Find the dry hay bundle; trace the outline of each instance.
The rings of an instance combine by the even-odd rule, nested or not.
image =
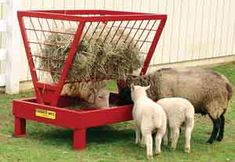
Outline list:
[[[130,74],[134,71],[140,68],[142,64],[142,60],[140,56],[140,50],[136,44],[136,41],[130,36],[125,33],[124,30],[115,28],[106,28],[100,27],[94,31],[90,30],[85,34],[83,32],[82,38],[83,38],[77,48],[76,55],[70,68],[69,73],[67,77],[67,81],[85,80],[94,79],[102,79],[106,78],[119,79],[128,74]],[[41,60],[40,65],[41,67],[50,71],[54,82],[58,81],[59,77],[60,77],[59,73],[64,65],[65,60],[68,54],[71,43],[73,39],[73,35],[57,33],[51,33],[47,38],[44,43],[46,44],[43,48],[42,54],[45,58]],[[69,29],[63,30],[68,33],[74,33],[75,29],[71,28]]]

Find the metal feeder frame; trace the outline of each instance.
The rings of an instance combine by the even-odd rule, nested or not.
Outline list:
[[[132,21],[132,25],[133,26],[127,25],[122,29],[128,31],[128,33],[140,31],[140,33],[133,36],[141,47],[143,43],[149,43],[149,48],[146,53],[145,61],[139,75],[144,75],[147,70],[165,24],[167,16],[150,13],[128,12],[120,11],[98,10],[31,10],[27,11],[18,11],[18,19],[22,36],[30,71],[35,92],[35,97],[24,99],[17,99],[13,101],[13,110],[15,128],[14,129],[14,136],[19,137],[26,135],[26,120],[30,120],[62,127],[72,129],[73,131],[73,148],[77,150],[86,148],[86,128],[95,127],[120,122],[127,121],[132,119],[132,105],[113,106],[107,109],[93,109],[73,110],[64,108],[74,102],[74,98],[62,96],[60,95],[64,84],[66,83],[66,78],[76,53],[77,47],[82,38],[82,34],[88,29],[88,24],[95,23],[97,24],[102,23],[106,24],[110,22],[128,22]],[[40,42],[39,33],[45,36],[47,32],[51,33],[50,24],[47,30],[43,28],[42,21],[46,22],[51,21],[57,22],[55,25],[59,22],[63,23],[66,22],[70,23],[72,22],[78,25],[69,49],[68,55],[60,72],[60,78],[57,83],[51,84],[41,82],[37,73],[37,68],[35,64],[31,45],[36,44],[40,46],[44,43]],[[152,21],[159,22],[157,26],[150,28],[148,24],[144,27],[140,25],[136,27],[133,24],[142,23],[147,21],[147,23]],[[149,36],[150,31],[154,33],[154,37],[150,41],[146,38],[141,38],[141,32],[148,32],[142,35]],[[37,41],[30,41],[30,32],[34,33]],[[118,99],[118,94],[112,94],[112,100]],[[26,19],[28,19],[30,23],[30,27],[26,27]],[[39,25],[34,25],[36,19]]]

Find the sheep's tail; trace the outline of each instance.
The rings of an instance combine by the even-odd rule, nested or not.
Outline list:
[[[226,88],[228,92],[228,100],[230,100],[232,98],[233,94],[233,90],[232,86],[230,82],[224,75],[220,74],[223,79],[224,79],[226,84]]]
[[[228,92],[228,99],[229,101],[232,97],[233,93],[232,85],[231,84],[227,82],[226,84],[226,88]]]

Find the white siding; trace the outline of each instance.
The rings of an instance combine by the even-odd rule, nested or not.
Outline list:
[[[5,70],[6,54],[6,37],[7,27],[7,23],[5,19],[6,15],[5,14],[6,1],[0,1],[0,86],[4,86],[5,84]]]
[[[162,1],[150,0],[43,0],[39,1],[27,0],[23,0],[24,9],[103,9],[114,10],[137,11],[164,14],[168,14],[168,19],[164,30],[159,42],[153,59],[152,59],[151,65],[173,63],[185,61],[197,60],[235,55],[235,0],[166,0]],[[22,75],[22,81],[29,77],[29,74],[24,72]],[[27,67],[25,63],[25,69]]]

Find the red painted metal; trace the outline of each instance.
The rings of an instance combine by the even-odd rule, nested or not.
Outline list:
[[[86,129],[92,127],[100,126],[110,124],[131,120],[132,118],[132,105],[117,106],[106,109],[99,110],[97,109],[91,109],[81,110],[77,111],[64,108],[55,107],[42,104],[38,104],[35,99],[27,99],[23,100],[13,100],[13,114],[15,117],[15,129],[14,136],[19,137],[26,135],[26,124],[25,119],[44,123],[58,126],[71,129],[73,130],[73,148],[79,150],[85,148],[86,144]],[[51,111],[56,112],[56,119],[49,119],[35,116],[36,109],[48,110]]]
[[[101,126],[107,124],[117,123],[118,122],[130,120],[132,119],[131,113],[132,107],[132,105],[115,106],[111,108],[103,109],[89,109],[89,108],[85,110],[73,110],[65,108],[58,107],[41,104],[37,103],[35,98],[34,100],[30,99],[26,99],[24,100],[14,100],[13,103],[13,113],[15,117],[32,120],[49,124],[51,124],[67,128],[74,129],[81,129],[90,127]],[[52,120],[52,119],[43,118],[35,116],[36,109],[41,109],[45,110],[54,111],[56,112],[56,119]],[[63,106],[69,106],[65,104],[64,104]],[[66,98],[65,101],[63,102],[66,102]],[[23,126],[20,127],[23,128]],[[21,125],[23,124],[18,124]]]
[[[54,98],[52,103],[50,104],[54,105],[57,105],[58,102],[60,97],[60,94],[62,90],[66,77],[73,60],[74,59],[77,48],[78,43],[80,40],[80,38],[82,34],[83,29],[85,24],[82,21],[79,25],[77,30],[73,41],[71,47],[69,51],[68,58],[66,60],[62,73],[60,80],[58,84],[58,88],[56,89]]]
[[[33,11],[18,11],[18,18],[27,58],[35,91],[35,98],[18,100],[13,100],[13,113],[15,117],[15,125],[14,136],[22,136],[26,134],[26,120],[30,120],[58,126],[71,129],[74,131],[73,136],[74,140],[73,145],[73,149],[84,149],[86,145],[86,129],[92,127],[100,126],[120,122],[127,121],[132,119],[132,105],[115,106],[105,109],[94,109],[87,108],[79,110],[73,110],[66,108],[75,102],[82,102],[78,98],[66,97],[60,95],[64,84],[68,82],[67,77],[69,71],[76,53],[77,47],[80,42],[91,28],[92,24],[96,26],[93,30],[96,31],[100,24],[104,24],[103,28],[100,34],[101,36],[103,34],[103,30],[109,25],[109,31],[105,38],[109,36],[112,38],[115,35],[109,35],[112,28],[120,28],[133,37],[130,43],[136,41],[135,45],[140,47],[141,53],[145,53],[145,62],[140,72],[140,76],[146,73],[150,62],[166,21],[166,15],[162,15],[145,13],[120,11],[96,10],[37,10]],[[40,40],[41,38],[46,39],[48,33],[70,34],[73,38],[70,45],[68,54],[64,61],[64,65],[59,71],[55,71],[38,67],[35,58],[40,59],[45,59],[45,55],[39,55],[33,51],[33,47],[38,46],[42,53],[42,46],[50,45]],[[52,83],[47,83],[40,80],[39,71],[45,71],[51,73],[57,72],[59,76],[59,80]],[[53,25],[57,27],[60,25],[62,26],[71,25],[72,22],[76,24],[76,29],[74,33],[70,33],[63,31],[53,30]],[[142,46],[147,44],[148,50],[144,52],[142,50]],[[109,101],[118,100],[118,94],[113,94],[114,98]],[[31,39],[30,31],[34,33],[36,40]],[[122,32],[116,43],[118,44],[120,39],[124,35]],[[150,39],[149,36],[154,34],[154,37]],[[155,25],[157,21],[159,22],[159,25]],[[127,23],[122,26],[123,21]],[[96,78],[89,78],[93,81]],[[116,22],[120,22],[118,26]],[[107,80],[111,78],[103,78]],[[50,44],[52,46],[56,45]]]
[[[83,129],[75,129],[73,133],[73,148],[77,150],[80,150],[85,148],[86,146],[86,130],[85,128]]]
[[[89,10],[79,10],[85,12],[76,12],[76,10],[57,10],[49,12],[41,10],[42,11],[36,11],[30,10],[32,11],[18,11],[18,16],[21,17],[25,16],[32,17],[48,18],[48,19],[52,18],[56,20],[60,20],[79,21],[84,21],[89,22],[96,21],[94,22],[107,21],[112,21],[131,20],[154,20],[159,19],[166,20],[166,15],[153,14],[149,13],[128,12],[109,11],[105,10],[93,10],[95,11]],[[100,15],[98,16],[86,17],[76,16],[76,14],[80,15],[87,15],[91,14]]]
[[[160,38],[160,36],[162,32],[165,25],[165,22],[167,21],[161,21],[156,33],[155,37],[154,38],[149,51],[146,58],[142,69],[140,75],[144,75],[147,71],[147,69],[148,67],[154,52],[157,44]]]
[[[31,53],[31,52],[28,42],[27,44],[28,38],[26,32],[24,23],[22,18],[19,13],[18,16],[19,25],[21,30],[22,40],[23,38],[23,40],[26,53],[27,58],[32,79],[35,91],[35,93],[38,103],[43,103],[42,97],[41,97],[39,89],[36,87],[36,83],[38,80],[35,69],[35,67]]]
[[[21,137],[26,135],[26,119],[22,118],[15,117],[15,131],[14,136],[17,137]]]

